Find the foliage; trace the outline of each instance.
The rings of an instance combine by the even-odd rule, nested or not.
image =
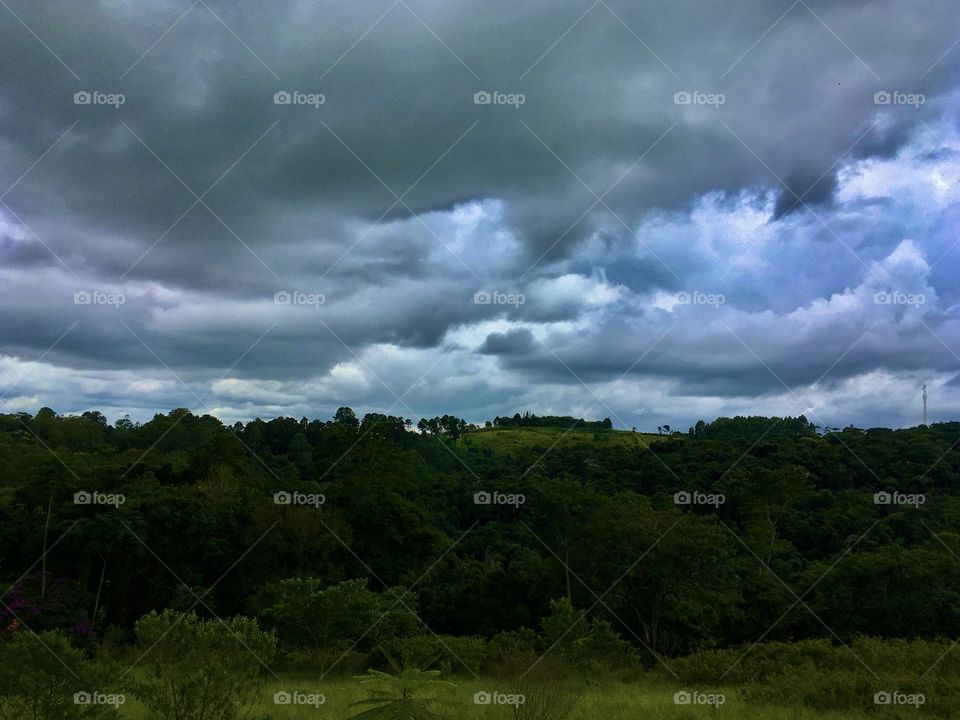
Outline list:
[[[577,427],[583,429],[612,429],[612,422],[609,417],[598,421],[589,421],[582,418],[576,418],[568,416],[538,416],[526,411],[523,415],[517,413],[512,416],[495,417],[492,423],[494,427],[504,428],[517,427],[555,427],[570,428]]]
[[[283,648],[305,650],[312,656],[322,673],[351,649],[367,650],[376,643],[395,637],[413,635],[421,629],[412,613],[416,607],[416,596],[402,588],[394,588],[381,594],[371,592],[365,580],[351,580],[324,587],[318,579],[307,577],[287,579],[265,587],[257,594],[252,603],[256,615],[266,626],[275,630]]]
[[[960,699],[960,660],[951,653],[953,643],[945,640],[931,642],[859,638],[847,645],[838,645],[822,639],[788,643],[764,643],[735,649],[707,651],[671,662],[671,668],[683,682],[702,685],[723,684],[741,687],[741,695],[747,702],[810,707],[820,711],[835,710],[877,711],[874,696],[879,693],[923,694],[925,698],[923,712],[951,717]]]
[[[137,695],[156,717],[166,720],[232,720],[249,716],[251,702],[260,696],[261,670],[272,662],[276,647],[275,637],[259,628],[255,620],[239,617],[223,621],[199,619],[196,614],[166,610],[161,613],[150,613],[136,623],[136,633],[142,660],[150,670],[148,676],[137,684]]]
[[[445,675],[458,674],[475,674],[488,670],[494,663],[489,643],[482,637],[473,636],[425,635],[401,638],[395,637],[383,641],[380,647],[385,656],[395,658],[401,667],[437,668]]]
[[[0,607],[0,624],[8,624],[12,622],[23,622],[35,631],[55,628],[82,627],[87,619],[83,607],[86,600],[74,581],[66,577],[54,577],[51,572],[30,574],[20,579],[6,594]]]
[[[464,433],[467,429],[467,424],[465,420],[446,414],[441,417],[435,417],[431,419],[423,418],[418,422],[417,427],[421,432],[426,432],[436,436],[448,436],[455,439]]]
[[[570,664],[596,674],[608,674],[619,668],[634,666],[638,663],[635,650],[615,632],[609,622],[599,617],[588,618],[585,611],[575,609],[567,598],[561,598],[550,602],[551,614],[543,620],[544,639],[547,649],[553,654],[562,658]]]
[[[28,574],[3,600],[32,628],[92,633],[91,644],[111,626],[122,636],[146,613],[195,605],[192,589],[211,588],[198,610],[226,617],[251,612],[276,633],[286,654],[311,654],[324,669],[360,638],[358,653],[395,638],[416,646],[432,631],[446,638],[482,637],[489,657],[544,648],[543,636],[531,641],[528,628],[542,629],[557,597],[607,624],[581,645],[625,643],[650,668],[663,659],[752,644],[769,628],[763,641],[854,640],[861,636],[913,640],[960,636],[960,466],[960,422],[893,431],[881,428],[820,433],[804,418],[729,418],[695,425],[691,436],[659,436],[598,428],[550,426],[545,418],[520,415],[519,426],[464,429],[457,442],[411,431],[407,419],[372,412],[362,418],[344,406],[329,420],[283,417],[224,426],[218,419],[179,408],[140,424],[123,419],[110,426],[96,410],[71,418],[45,408],[35,414],[0,415],[0,554],[6,586]],[[123,494],[121,507],[73,503],[77,491]],[[323,505],[276,504],[276,493],[324,495]],[[525,498],[516,504],[476,503],[479,492]],[[924,503],[876,503],[880,491],[925,499]],[[677,504],[676,495],[722,497],[723,502]],[[784,615],[798,595],[829,627],[801,607]],[[397,588],[415,588],[416,594],[396,604]],[[439,662],[453,673],[461,670],[442,653]],[[15,620],[2,605],[3,628]]]
[[[435,710],[440,703],[432,692],[438,684],[453,687],[453,683],[440,680],[440,671],[404,667],[391,660],[394,672],[390,673],[373,669],[368,669],[367,674],[356,678],[362,683],[378,686],[368,690],[370,697],[352,704],[355,706],[368,708],[351,717],[371,720],[432,720],[438,716]]]
[[[37,635],[23,630],[6,641],[0,640],[0,720],[91,720],[116,716],[115,708],[121,701],[122,695],[111,687],[110,675],[103,667],[84,658],[83,654],[71,646],[67,638],[61,633],[49,631]],[[86,702],[95,692],[98,703]]]

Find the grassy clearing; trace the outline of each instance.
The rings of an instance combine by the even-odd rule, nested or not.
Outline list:
[[[679,706],[674,703],[674,689],[646,682],[580,682],[574,684],[582,699],[570,720],[680,720],[723,716],[739,720],[865,720],[868,715],[857,712],[832,713],[802,708],[788,708],[771,705],[751,705],[738,700],[736,688],[709,689],[726,694],[726,702],[717,709],[707,706]],[[305,720],[309,718],[329,718],[333,720],[345,720],[358,712],[350,703],[366,698],[366,688],[351,678],[336,678],[317,683],[308,676],[284,674],[279,681],[272,679],[264,684],[261,703],[253,709],[252,717],[268,717],[272,720]],[[495,680],[479,680],[468,678],[454,678],[455,687],[439,686],[435,694],[441,705],[436,708],[440,719],[476,720],[513,717],[510,707],[477,705],[473,701],[474,693],[500,689]],[[320,706],[300,705],[276,705],[273,701],[274,694],[283,691],[323,695],[326,701]],[[130,696],[118,715],[125,720],[150,720],[149,713]],[[911,717],[923,716],[923,710],[914,713]]]
[[[545,451],[555,444],[557,448],[565,448],[587,445],[597,450],[616,448],[645,448],[650,442],[663,441],[665,437],[654,434],[604,429],[585,429],[575,428],[570,430],[558,427],[522,427],[499,429],[483,429],[467,433],[461,438],[461,447],[468,449],[489,449],[509,454],[538,448]]]

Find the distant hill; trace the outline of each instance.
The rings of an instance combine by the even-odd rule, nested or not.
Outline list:
[[[596,449],[627,448],[645,448],[652,442],[667,440],[669,436],[611,429],[574,427],[525,427],[483,428],[465,433],[461,439],[461,446],[467,449],[485,449],[508,453],[512,453],[521,450],[540,450],[545,452],[553,447],[561,448],[588,445]]]

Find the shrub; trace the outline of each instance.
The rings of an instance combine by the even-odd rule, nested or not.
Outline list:
[[[369,590],[366,580],[350,580],[327,586],[315,577],[286,579],[261,588],[253,602],[256,614],[266,626],[275,630],[285,651],[309,655],[322,673],[328,672],[348,650],[366,651],[379,642],[395,637],[419,634],[419,623],[411,612],[416,606],[416,595],[401,588],[390,588],[379,594]]]
[[[671,666],[684,683],[713,684],[721,682],[742,687],[741,697],[750,702],[805,706],[819,710],[857,710],[877,712],[874,697],[877,693],[923,694],[926,699],[923,709],[925,713],[949,717],[960,703],[960,658],[955,658],[949,641],[916,641],[861,638],[844,647],[822,640],[808,640],[788,643],[774,642],[732,650],[706,651],[671,662]]]
[[[247,706],[259,699],[262,665],[272,662],[276,649],[276,638],[271,634],[261,630],[254,619],[239,617],[224,621],[202,620],[193,613],[166,610],[161,613],[151,612],[136,623],[136,636],[150,673],[146,679],[137,683],[138,696],[154,715],[165,720],[232,720],[249,716],[251,711]]]
[[[375,664],[381,668],[388,669],[392,663],[391,658],[395,658],[398,666],[403,667],[413,667],[429,669],[439,662],[444,650],[437,638],[431,635],[421,635],[407,638],[391,638],[384,641],[379,645],[374,654]]]
[[[489,666],[501,666],[505,659],[514,655],[533,655],[537,649],[538,639],[536,633],[532,630],[525,627],[515,631],[504,631],[497,634],[491,639],[488,648],[489,652],[488,661]]]
[[[604,673],[616,668],[638,667],[639,662],[635,650],[614,631],[609,622],[598,618],[588,619],[585,612],[574,608],[568,599],[563,598],[550,602],[551,614],[543,620],[544,633],[548,648],[574,666],[590,672]]]
[[[443,644],[443,653],[439,665],[444,674],[468,673],[467,674],[479,673],[485,670],[489,652],[488,643],[484,638],[476,636],[464,636],[460,637],[448,636],[442,636]]]
[[[48,631],[38,635],[28,632],[20,632],[7,641],[0,642],[0,720],[88,720],[117,716],[113,709],[125,699],[107,687],[107,674],[103,666],[87,661],[81,652],[72,647],[66,637],[58,632]],[[95,698],[96,702],[85,702]]]
[[[489,648],[487,643],[482,637],[470,636],[465,637],[423,635],[407,638],[392,638],[381,643],[380,648],[386,659],[394,656],[402,667],[437,668],[445,674],[468,673],[478,673],[489,667]]]

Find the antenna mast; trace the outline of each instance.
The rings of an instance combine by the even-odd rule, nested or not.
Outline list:
[[[925,427],[928,424],[927,399],[928,398],[927,391],[927,386],[925,383],[922,387],[923,395],[922,393],[923,403],[923,423]]]

